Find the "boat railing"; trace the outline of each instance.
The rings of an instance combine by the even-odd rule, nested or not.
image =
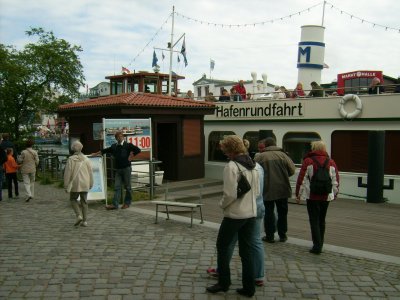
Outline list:
[[[341,87],[314,89],[314,91],[322,91],[323,97],[338,96],[342,96],[338,94],[354,94],[361,95],[368,94],[368,90],[370,86],[355,86],[351,87]],[[274,99],[273,95],[279,93],[285,93],[286,98],[310,98],[313,96],[309,96],[311,90],[309,89],[304,90],[306,96],[296,97],[293,88],[285,91],[287,92],[280,91],[249,93],[251,98],[245,100],[265,100]],[[380,92],[378,89],[378,94],[389,94],[398,92],[400,89],[400,84],[388,84],[386,85],[380,85],[384,88],[384,92]],[[218,102],[218,98],[223,95],[208,95],[204,96],[200,96],[194,97],[194,100],[203,101]],[[231,95],[231,101],[242,101],[240,100],[233,100],[234,96]]]

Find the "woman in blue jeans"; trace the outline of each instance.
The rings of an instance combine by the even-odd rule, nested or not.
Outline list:
[[[253,240],[252,249],[254,257],[255,286],[263,286],[264,284],[265,269],[264,266],[264,245],[261,238],[261,226],[262,226],[265,213],[265,207],[263,201],[262,192],[256,200],[257,207],[256,226],[254,231],[252,235]],[[264,183],[264,171],[262,167],[257,163],[255,168],[259,174],[260,186],[260,191],[264,190],[263,189]],[[218,277],[219,273],[218,268],[210,268],[206,270],[208,274],[213,277]],[[237,237],[232,242],[230,246],[230,260],[232,256],[237,242]],[[246,148],[248,148],[246,145],[246,140],[244,140]]]
[[[231,284],[230,269],[230,262],[232,254],[232,245],[237,239],[239,242],[239,253],[242,263],[242,283],[243,287],[236,290],[238,294],[249,297],[253,296],[255,292],[255,280],[253,248],[254,240],[253,236],[256,231],[256,221],[257,211],[256,198],[260,196],[259,174],[255,169],[255,164],[248,154],[245,146],[241,138],[235,135],[227,135],[220,143],[221,149],[231,161],[224,167],[223,182],[223,196],[219,204],[223,211],[224,217],[219,230],[216,244],[217,246],[217,263],[219,271],[218,283],[205,289],[211,293],[216,293],[222,291],[226,292],[229,288]],[[245,176],[251,187],[250,191],[239,198],[237,196],[237,188],[240,175]]]

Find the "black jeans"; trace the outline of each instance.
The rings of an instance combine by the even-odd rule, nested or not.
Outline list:
[[[222,222],[218,234],[217,243],[217,264],[219,273],[218,282],[222,287],[227,288],[231,285],[230,270],[230,261],[232,254],[230,249],[232,241],[238,236],[239,246],[239,253],[242,263],[242,284],[245,291],[254,295],[255,289],[254,283],[255,279],[254,264],[254,259],[252,251],[253,234],[256,224],[255,218],[241,219],[233,219],[225,217]]]
[[[325,220],[327,212],[328,207],[330,202],[328,201],[321,201],[307,200],[307,209],[309,217],[309,221],[310,225],[313,244],[313,249],[317,251],[321,251],[323,246],[326,223]]]
[[[285,197],[284,199],[280,199],[269,201],[264,201],[265,210],[264,223],[264,228],[267,240],[271,240],[274,239],[274,235],[276,231],[276,226],[277,228],[278,234],[280,238],[286,238],[287,228],[288,201]],[[276,205],[278,215],[277,222],[276,220],[274,210]]]
[[[14,183],[15,196],[19,196],[18,183],[17,177],[17,173],[6,173],[7,184],[8,188],[8,197],[11,198],[12,198],[12,183]]]

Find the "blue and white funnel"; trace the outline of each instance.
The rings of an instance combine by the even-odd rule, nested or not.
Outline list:
[[[324,33],[325,27],[316,25],[306,25],[301,27],[301,41],[299,42],[298,53],[297,65],[298,71],[298,82],[302,83],[305,90],[311,89],[310,83],[314,81],[320,84],[321,80],[321,72],[324,66],[324,56],[325,52]]]

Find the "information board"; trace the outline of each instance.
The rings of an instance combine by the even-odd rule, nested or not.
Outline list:
[[[101,156],[87,156],[91,163],[93,174],[94,183],[88,194],[87,200],[101,200],[106,199],[107,189],[106,190],[105,179],[104,164],[103,157]]]

